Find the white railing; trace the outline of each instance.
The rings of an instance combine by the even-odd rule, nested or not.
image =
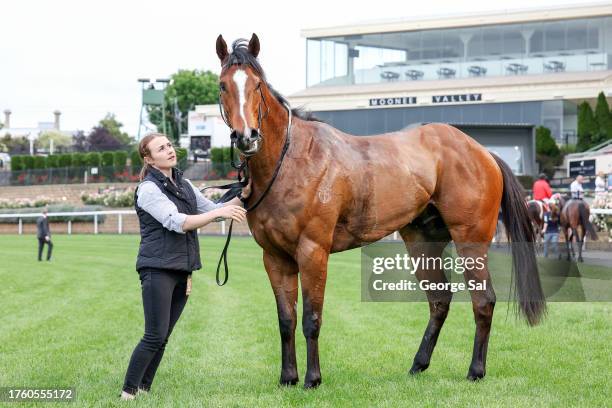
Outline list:
[[[118,215],[117,228],[117,234],[123,234],[123,215],[136,215],[136,210],[113,210],[111,211],[97,211],[75,212],[49,212],[47,217],[80,216],[94,216],[94,234],[98,234],[98,215]],[[19,235],[23,235],[23,218],[35,218],[40,217],[43,213],[16,213],[12,214],[0,214],[0,219],[5,218],[18,218],[18,231]],[[591,214],[612,215],[612,209],[590,209]],[[220,223],[220,234],[225,235],[226,233],[226,221],[222,220]],[[70,236],[72,233],[72,221],[68,220],[67,223],[68,225],[67,232]],[[393,239],[397,241],[398,237],[397,232],[393,232]],[[200,234],[200,229],[198,229],[198,234]],[[248,235],[252,235],[251,230]]]
[[[136,215],[136,210],[113,210],[111,211],[95,211],[73,212],[50,212],[46,215],[51,219],[53,217],[78,216],[94,216],[94,234],[98,234],[98,215],[118,215],[117,228],[117,234],[123,234],[123,215]],[[23,218],[39,218],[43,213],[15,213],[13,214],[0,214],[0,218],[18,218],[18,231],[19,235],[23,235]],[[219,221],[220,234],[225,235],[226,233],[226,220]],[[72,233],[72,221],[68,220],[67,223],[68,225],[67,232],[70,236]],[[200,233],[200,229],[198,229],[198,234]],[[250,231],[248,235],[252,235]]]
[[[612,215],[612,209],[590,209],[590,213],[592,214],[611,215]]]

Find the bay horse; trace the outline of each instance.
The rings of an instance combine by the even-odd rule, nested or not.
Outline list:
[[[561,212],[560,221],[567,247],[567,261],[571,260],[575,255],[573,244],[575,238],[578,248],[578,261],[583,263],[582,250],[584,239],[587,235],[593,240],[599,240],[593,225],[589,220],[590,214],[590,209],[588,203],[579,199],[571,199],[566,203]]]
[[[275,296],[281,342],[282,363],[280,385],[294,385],[299,381],[296,361],[295,336],[299,280],[303,299],[302,327],[307,347],[307,363],[304,388],[317,387],[321,382],[318,340],[322,323],[324,297],[329,254],[364,246],[399,230],[408,250],[438,257],[450,240],[454,241],[461,257],[485,257],[495,230],[500,204],[509,239],[514,242],[513,263],[515,287],[520,311],[530,325],[538,324],[545,310],[545,300],[540,283],[533,244],[533,235],[520,185],[506,164],[460,130],[445,124],[431,124],[408,130],[373,136],[351,136],[298,110],[292,110],[286,99],[271,87],[257,59],[260,49],[259,39],[254,33],[250,40],[237,39],[230,52],[222,35],[217,38],[216,51],[221,63],[219,104],[222,116],[230,128],[231,136],[246,162],[252,185],[247,205],[262,204],[247,212],[247,220],[254,238],[263,251],[263,261]],[[467,376],[471,381],[484,378],[489,335],[496,298],[491,283],[485,289],[470,292],[476,328],[472,359]],[[436,341],[449,310],[452,292],[443,290],[428,293],[430,319],[410,371],[414,374],[427,369]],[[466,269],[465,278],[481,284],[491,278],[486,267]],[[446,282],[443,269],[417,271],[418,278],[438,282]]]

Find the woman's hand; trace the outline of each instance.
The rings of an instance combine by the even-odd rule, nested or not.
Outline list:
[[[234,221],[241,222],[246,219],[246,209],[240,206],[236,205],[227,205],[222,207],[215,210],[216,214],[215,215],[222,218],[227,219],[233,219]]]

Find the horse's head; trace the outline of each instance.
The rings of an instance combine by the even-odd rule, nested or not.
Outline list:
[[[227,44],[221,35],[216,40],[216,51],[222,66],[219,85],[220,91],[219,100],[222,116],[232,131],[231,138],[239,149],[248,157],[254,154],[261,148],[262,136],[261,131],[262,119],[267,113],[268,109],[262,88],[266,83],[264,74],[257,60],[260,46],[258,37],[254,33],[249,42],[243,39],[236,40],[232,45],[232,53],[228,52]]]

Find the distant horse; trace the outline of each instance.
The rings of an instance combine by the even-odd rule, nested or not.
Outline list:
[[[539,200],[529,200],[527,203],[527,207],[530,220],[532,224],[537,240],[543,239],[544,213],[546,212],[545,208],[544,203]]]
[[[582,249],[585,236],[588,234],[592,240],[598,240],[597,234],[592,223],[589,221],[590,213],[589,205],[585,201],[573,199],[566,203],[561,212],[560,225],[563,230],[568,252],[567,257],[567,261],[576,256],[575,254],[572,242],[575,238],[578,248],[578,261],[583,263]]]
[[[536,235],[537,240],[543,240],[544,216],[546,209],[544,203],[539,200],[529,200],[527,203],[528,213]],[[560,211],[565,204],[565,198],[559,193],[555,193],[547,201],[549,207],[548,211],[552,211],[552,205],[554,204]]]
[[[431,124],[404,131],[375,136],[354,137],[290,108],[288,102],[270,86],[257,59],[261,45],[254,33],[249,42],[241,39],[234,42],[230,53],[222,36],[217,39],[216,50],[221,63],[219,102],[222,116],[231,129],[231,138],[242,153],[252,182],[252,190],[247,202],[247,219],[255,240],[263,249],[263,260],[276,300],[282,352],[281,385],[295,385],[298,381],[295,345],[299,280],[303,299],[302,327],[307,347],[307,365],[304,388],[317,387],[321,382],[318,341],[321,326],[329,254],[366,245],[399,230],[409,252],[440,257],[446,244],[453,240],[461,257],[485,257],[495,230],[500,203],[506,229],[513,246],[513,270],[521,313],[531,325],[538,323],[545,310],[545,302],[540,283],[533,244],[533,233],[520,186],[507,164],[458,129],[445,124]],[[487,281],[486,289],[471,292],[476,329],[472,360],[467,376],[471,381],[484,377],[488,341],[496,299],[487,265],[478,269],[475,265],[466,269],[464,278],[480,284]],[[450,290],[427,292],[430,308],[430,319],[410,372],[419,373],[427,368],[440,331],[449,310],[452,294]],[[435,264],[432,269],[417,271],[417,277],[435,282],[446,282],[444,271]]]

